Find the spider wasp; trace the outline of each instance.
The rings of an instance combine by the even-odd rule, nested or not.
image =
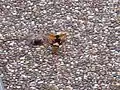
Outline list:
[[[47,45],[52,47],[52,52],[53,54],[57,54],[57,53],[59,49],[63,44],[66,40],[67,36],[68,33],[64,32],[58,32],[57,34],[53,34],[53,33],[48,34],[46,38],[47,40]],[[45,44],[43,40],[37,40],[37,39],[33,41],[33,45],[44,45]]]

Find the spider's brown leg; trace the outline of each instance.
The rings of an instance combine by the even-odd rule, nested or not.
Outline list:
[[[58,45],[58,47],[56,46],[52,46],[52,53],[57,55],[59,47]]]

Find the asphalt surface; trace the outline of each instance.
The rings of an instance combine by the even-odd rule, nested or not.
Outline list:
[[[120,0],[0,0],[0,72],[5,90],[65,90],[69,90],[68,87],[72,88],[71,90],[120,90]],[[30,42],[35,39],[44,39],[45,36],[52,32],[53,33],[60,32],[64,31],[69,33],[66,42],[63,47],[59,49],[58,55],[52,55],[50,47],[32,46]]]

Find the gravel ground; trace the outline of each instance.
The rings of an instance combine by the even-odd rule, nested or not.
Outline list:
[[[3,79],[5,90],[59,90],[57,89],[46,89],[52,85],[57,87],[61,90],[71,90],[69,89],[64,89],[69,86],[73,88],[73,90],[120,90],[120,0],[0,0],[0,73]],[[43,38],[43,36],[48,34],[52,32],[59,32],[64,31],[69,33],[67,40],[64,46],[65,47],[60,50],[58,55],[52,55],[50,49],[42,47],[36,46],[38,47],[33,47],[30,45],[30,41],[36,38]]]

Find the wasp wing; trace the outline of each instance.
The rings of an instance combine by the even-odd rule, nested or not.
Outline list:
[[[48,37],[48,41],[50,44],[56,39],[55,34],[49,34]]]
[[[61,34],[59,35],[62,43],[65,42],[66,38],[67,38],[67,34],[65,33],[66,34]]]

